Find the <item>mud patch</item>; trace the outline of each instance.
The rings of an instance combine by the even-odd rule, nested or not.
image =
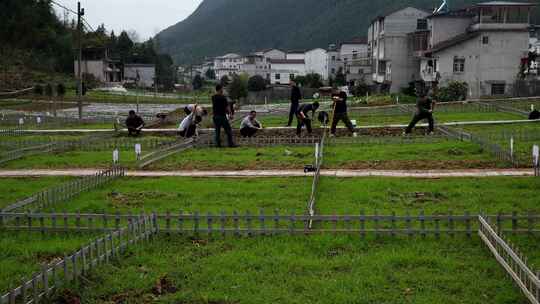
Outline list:
[[[388,190],[388,198],[390,202],[402,205],[403,206],[415,207],[423,205],[429,203],[440,203],[449,198],[442,193],[438,192],[414,192],[400,193],[392,190]]]
[[[131,192],[127,193],[122,193],[114,191],[107,195],[109,200],[113,206],[132,207],[142,207],[145,201],[149,200],[164,199],[173,199],[174,195],[169,193],[165,193],[157,191]]]

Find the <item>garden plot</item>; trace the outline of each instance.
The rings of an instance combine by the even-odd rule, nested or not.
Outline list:
[[[472,239],[457,238],[441,240],[427,239],[390,239],[384,238],[363,240],[355,236],[278,237],[216,240],[188,239],[176,235],[159,237],[153,243],[132,249],[129,257],[110,266],[100,267],[88,277],[89,284],[84,287],[71,287],[57,293],[57,301],[80,298],[89,303],[127,302],[142,303],[150,301],[164,303],[297,303],[301,302],[334,303],[449,303],[507,303],[526,304],[526,300],[506,279],[503,271],[476,237]]]
[[[304,178],[229,179],[221,178],[147,178],[143,179],[125,178],[113,182],[93,191],[83,194],[72,201],[50,207],[48,212],[55,210],[60,211],[90,213],[112,213],[119,212],[125,214],[129,213],[138,214],[142,212],[148,213],[153,212],[164,213],[168,211],[175,213],[182,211],[187,213],[202,212],[212,212],[216,214],[222,211],[229,213],[236,211],[244,213],[247,211],[258,212],[261,208],[273,213],[276,209],[284,213],[294,212],[301,214],[305,212],[311,183],[311,175]]]
[[[78,249],[93,237],[89,234],[49,234],[43,235],[37,232],[9,232],[0,232],[0,263],[0,295],[21,283],[23,278],[31,275],[35,272],[40,271],[43,264],[48,264],[64,257],[64,255]]]
[[[38,178],[28,177],[23,178],[0,178],[0,183],[3,189],[0,193],[0,209],[5,207],[18,201],[26,198],[41,190],[49,188],[58,184],[72,180],[72,178],[62,177],[42,177]]]
[[[233,211],[257,213],[262,209],[271,214],[276,209],[286,214],[304,214],[310,192],[312,176],[291,178],[260,178],[254,179],[232,178],[185,178],[175,177],[153,178],[123,178],[80,196],[72,201],[50,207],[57,211],[92,213],[138,213],[155,211],[159,213],[184,211],[190,214],[199,211],[202,215],[206,212],[218,213],[225,210],[230,215]],[[535,178],[517,178],[509,177],[475,178],[415,179],[406,180],[397,178],[341,178],[323,177],[320,182],[319,195],[316,206],[318,214],[359,214],[362,210],[367,214],[389,214],[393,211],[403,215],[408,211],[414,214],[424,211],[428,214],[447,214],[451,211],[462,214],[466,211],[473,213],[486,212],[490,214],[503,213],[508,214],[514,211],[521,213],[533,212],[540,213],[540,208],[537,203],[537,190],[540,185],[540,181]]]

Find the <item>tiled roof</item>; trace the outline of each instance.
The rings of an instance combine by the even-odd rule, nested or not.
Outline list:
[[[297,59],[269,59],[270,63],[275,64],[305,64],[305,60]]]

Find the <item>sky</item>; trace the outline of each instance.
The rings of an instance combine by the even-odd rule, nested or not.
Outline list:
[[[117,35],[123,30],[135,30],[143,41],[153,36],[162,30],[181,21],[190,15],[198,6],[203,0],[80,0],[83,8],[85,8],[85,20],[95,29],[99,25],[104,23],[108,31],[114,30]],[[77,0],[54,0],[58,3],[76,11],[77,7]],[[64,10],[56,6],[58,14],[62,17]]]

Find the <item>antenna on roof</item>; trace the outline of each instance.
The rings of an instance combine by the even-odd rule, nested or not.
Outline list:
[[[449,12],[449,7],[447,1],[448,0],[443,0],[443,2],[439,8],[434,11],[434,14],[443,13]]]

